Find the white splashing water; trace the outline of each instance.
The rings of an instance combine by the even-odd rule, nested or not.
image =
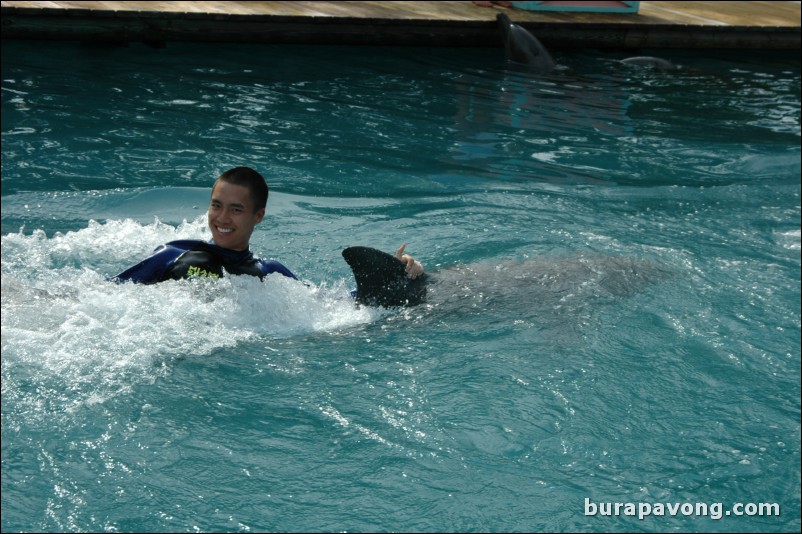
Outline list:
[[[272,274],[263,281],[247,275],[217,280],[170,281],[155,285],[115,284],[107,278],[147,256],[157,245],[176,239],[205,237],[204,217],[174,227],[156,221],[148,226],[129,219],[90,224],[85,229],[49,237],[42,232],[8,234],[2,237],[2,347],[3,395],[29,394],[28,404],[51,403],[51,409],[68,411],[79,405],[100,402],[130,388],[134,384],[156,380],[164,363],[175,358],[198,357],[245,342],[269,343],[271,339],[337,330],[377,320],[379,311],[355,306],[348,293],[347,280],[321,287]],[[32,412],[41,412],[43,407],[32,407]]]

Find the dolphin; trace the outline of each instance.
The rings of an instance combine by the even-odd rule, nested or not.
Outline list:
[[[634,56],[636,57],[631,57],[621,60],[621,63],[638,66],[654,68],[660,70],[664,70],[668,71],[678,69],[671,61],[657,57],[649,56]]]
[[[481,303],[483,308],[505,307],[519,302],[532,303],[546,310],[560,307],[569,301],[612,300],[633,295],[646,287],[669,277],[669,271],[650,262],[621,257],[609,257],[597,255],[557,259],[541,259],[521,261],[507,261],[491,264],[474,264],[451,267],[410,279],[406,276],[405,264],[392,255],[370,247],[356,246],[344,249],[342,255],[354,274],[357,286],[355,300],[362,305],[390,308],[416,306],[422,304],[441,309],[454,310],[464,309],[467,301],[473,306]]]
[[[496,17],[508,60],[516,63],[525,65],[533,70],[542,71],[551,71],[555,66],[555,62],[548,51],[535,36],[519,25],[513,24],[505,13],[498,13]]]

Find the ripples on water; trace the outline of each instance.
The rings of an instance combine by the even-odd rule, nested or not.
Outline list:
[[[559,71],[538,78],[503,66],[499,50],[171,45],[165,50],[84,48],[61,43],[3,43],[2,274],[3,531],[371,530],[800,531],[800,238],[799,61],[791,57],[672,51],[681,71],[672,74],[633,68],[602,52],[558,53]],[[272,191],[266,220],[251,242],[257,254],[280,259],[308,284],[281,279],[167,283],[154,287],[109,284],[104,281],[170,239],[209,237],[203,221],[211,180],[225,168],[248,164],[268,175]],[[338,251],[356,243],[391,250],[401,243],[450,282],[425,306],[404,310],[357,309],[346,296],[354,283]],[[778,502],[780,518],[585,517],[584,498],[600,502]]]

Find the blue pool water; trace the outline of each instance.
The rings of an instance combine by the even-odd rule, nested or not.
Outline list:
[[[682,68],[670,73],[622,65],[620,53],[553,51],[560,69],[537,77],[504,65],[501,49],[452,49],[170,45],[166,49],[82,47],[72,43],[2,43],[2,531],[621,531],[799,532],[800,514],[800,67],[796,54],[659,51]],[[305,280],[232,278],[217,282],[168,282],[157,286],[115,285],[105,281],[170,239],[209,237],[204,221],[210,185],[219,172],[236,165],[251,165],[269,178],[268,215],[251,240],[256,255],[280,260]],[[429,304],[398,311],[356,307],[346,296],[355,283],[339,251],[354,244],[392,251],[402,243],[432,271],[448,272],[455,282]],[[614,502],[656,512],[648,516],[601,513]]]

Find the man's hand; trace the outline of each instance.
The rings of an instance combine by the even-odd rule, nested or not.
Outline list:
[[[405,270],[408,278],[414,279],[423,274],[424,274],[424,269],[421,263],[417,261],[412,257],[403,253],[407,244],[405,243],[398,248],[395,255],[398,259],[406,264]]]

